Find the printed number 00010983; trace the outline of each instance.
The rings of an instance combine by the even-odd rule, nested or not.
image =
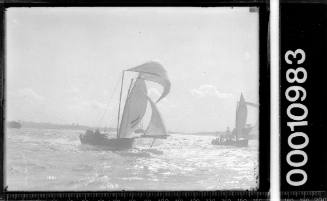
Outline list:
[[[293,168],[287,173],[286,178],[287,183],[293,186],[300,186],[306,183],[308,178],[307,174],[305,170],[301,169],[307,162],[308,158],[307,154],[303,150],[309,143],[309,138],[307,134],[301,131],[303,127],[308,125],[308,121],[306,120],[308,113],[308,108],[302,102],[306,99],[307,95],[306,90],[301,84],[305,83],[307,79],[307,72],[305,68],[301,66],[296,66],[305,63],[306,55],[302,49],[298,49],[294,51],[289,50],[285,54],[285,62],[289,65],[295,65],[296,68],[289,68],[286,72],[286,79],[289,84],[292,84],[285,91],[285,96],[289,103],[286,113],[290,121],[287,122],[287,125],[292,133],[288,137],[288,145],[292,150],[287,154],[286,159],[288,165]],[[302,160],[300,161],[296,161],[292,160],[292,156],[297,156],[301,156]],[[301,143],[295,145],[294,139],[302,137]],[[298,179],[299,177],[294,178],[295,175],[299,175],[301,179]],[[296,62],[296,64],[292,62]]]

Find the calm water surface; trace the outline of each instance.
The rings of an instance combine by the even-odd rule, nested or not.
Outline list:
[[[41,129],[21,128],[23,129],[8,129],[6,135],[6,182],[9,190],[133,190],[210,190],[253,189],[257,187],[258,163],[258,140],[251,140],[249,147],[243,148],[228,147],[211,145],[211,140],[215,137],[178,134],[172,135],[164,140],[157,140],[151,148],[152,139],[136,139],[133,149],[126,151],[119,151],[115,152],[103,150],[90,146],[80,144],[78,135],[84,131],[71,130]]]

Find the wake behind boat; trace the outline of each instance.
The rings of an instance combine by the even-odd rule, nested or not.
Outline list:
[[[167,136],[167,131],[156,104],[168,94],[170,90],[170,83],[166,71],[161,64],[154,62],[149,62],[142,65],[126,70],[130,72],[138,73],[136,80],[132,79],[130,83],[125,102],[122,116],[120,122],[120,110],[125,70],[123,71],[119,103],[116,138],[109,138],[104,134],[97,131],[86,130],[85,134],[80,135],[80,140],[82,144],[87,144],[104,147],[111,150],[123,150],[132,148],[134,139],[138,136],[136,130],[140,130],[141,122],[143,119],[149,102],[152,112],[150,122],[144,132],[144,136],[155,138],[164,136]],[[163,87],[163,92],[155,104],[148,95],[148,90],[146,85],[146,81],[149,81],[157,83]]]

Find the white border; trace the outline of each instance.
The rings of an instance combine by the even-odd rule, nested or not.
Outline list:
[[[279,73],[279,63],[280,65],[279,56],[279,0],[270,0],[270,40],[270,53],[271,75],[271,107],[270,105],[271,113],[271,131],[270,166],[270,183],[271,187],[270,192],[272,201],[280,201],[280,151],[279,145],[280,139],[280,129],[279,122],[280,118],[279,109],[279,101],[280,99],[279,94],[280,90]]]

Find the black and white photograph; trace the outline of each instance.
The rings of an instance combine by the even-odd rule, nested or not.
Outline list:
[[[259,54],[259,7],[254,7],[18,7],[7,9],[5,13],[6,58],[5,73],[5,87],[4,184],[8,191],[193,191],[257,190],[259,186],[259,136],[265,135],[259,132]]]

